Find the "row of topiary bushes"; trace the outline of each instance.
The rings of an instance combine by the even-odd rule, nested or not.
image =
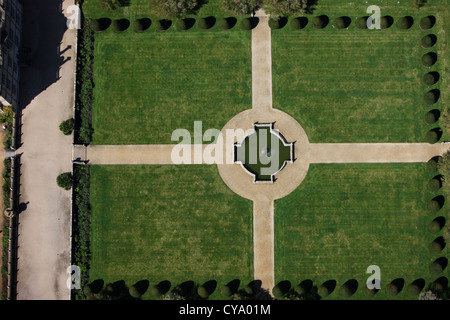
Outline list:
[[[102,18],[98,19],[92,19],[90,23],[93,31],[97,32],[106,31],[109,27],[115,32],[121,32],[127,30],[131,25],[129,20],[125,19],[120,19],[112,20],[108,18]],[[209,30],[217,24],[221,30],[229,30],[233,28],[237,25],[238,19],[233,17],[224,18],[217,21],[215,17],[210,16],[198,20],[197,25],[200,30]],[[156,31],[164,31],[169,29],[173,24],[173,20],[163,19],[157,20],[153,22],[148,18],[142,18],[134,20],[133,24],[133,28],[135,32],[143,32],[150,28],[153,24]],[[180,31],[185,31],[190,29],[195,25],[196,21],[194,18],[186,18],[182,19],[178,19],[175,23],[175,28]],[[250,30],[256,27],[259,22],[258,17],[249,17],[241,20],[239,25],[242,30]]]
[[[438,156],[428,160],[427,165],[428,171],[435,175],[428,183],[426,188],[434,195],[439,192],[443,186],[443,177],[439,172],[440,163],[444,160],[442,157]],[[446,217],[439,215],[429,222],[428,231],[435,234],[439,233],[443,230],[446,223]],[[432,255],[440,255],[446,246],[446,242],[443,236],[439,235],[429,245],[429,250]],[[433,214],[437,214],[444,207],[445,199],[444,195],[436,195],[428,204],[428,209]],[[430,266],[430,272],[434,274],[440,274],[447,267],[448,261],[446,257],[439,257],[433,261]]]
[[[322,29],[328,26],[330,22],[329,16],[324,15],[316,16],[311,18],[311,24],[314,29]],[[293,18],[290,22],[291,29],[296,30],[304,29],[308,24],[310,20],[306,17],[302,16],[302,17]],[[332,26],[337,29],[346,29],[351,25],[352,19],[347,16],[342,16],[335,19]],[[406,30],[411,28],[414,23],[414,19],[410,16],[400,18],[397,22],[397,27],[401,30]],[[272,29],[280,29],[285,27],[288,23],[288,19],[284,17],[277,19],[270,19],[269,24]],[[429,16],[421,19],[419,25],[422,30],[426,30],[431,28],[435,22],[434,16]],[[383,16],[380,20],[380,25],[381,29],[388,29],[394,24],[394,20],[392,16]],[[367,22],[369,18],[368,16],[356,18],[355,24],[358,29],[367,29]]]
[[[318,299],[327,297],[336,290],[337,282],[334,280],[328,280],[317,286],[314,285],[312,281],[308,279],[301,282],[292,288],[290,281],[281,281],[272,290],[274,297],[278,299]],[[355,294],[359,288],[359,282],[355,279],[351,279],[343,283],[339,288],[339,296],[343,298],[349,298]],[[386,287],[386,294],[389,296],[395,296],[403,290],[405,283],[404,278],[396,278],[389,283]],[[443,293],[448,287],[448,279],[445,277],[441,277],[430,283],[427,289],[437,293]],[[425,280],[421,278],[413,281],[407,287],[408,294],[412,296],[418,296],[425,287]],[[362,286],[365,296],[369,298],[374,296],[380,289],[369,289],[365,283]]]
[[[220,294],[223,298],[231,298],[236,300],[253,299],[257,296],[262,297],[263,291],[260,286],[260,281],[257,280],[251,281],[240,288],[242,282],[238,279],[235,279],[222,286],[219,290],[217,287],[217,281],[211,280],[205,282],[201,284],[197,284],[193,281],[185,281],[174,286],[167,280],[162,281],[150,287],[149,280],[141,280],[128,288],[123,280],[105,285],[103,279],[97,279],[87,284],[83,285],[83,292],[86,299],[94,300],[97,299],[118,299],[130,297],[138,299],[148,291],[153,298],[164,300],[179,300],[181,299],[194,300],[208,299],[209,296],[218,290]],[[270,298],[266,291],[263,298]]]
[[[125,19],[120,19],[112,20],[108,18],[101,18],[91,20],[91,25],[94,31],[99,32],[107,30],[110,26],[116,32],[121,32],[127,30],[131,24],[129,20]],[[215,17],[211,16],[198,19],[197,25],[200,30],[209,30],[217,24],[221,30],[229,30],[235,27],[238,21],[235,17],[222,18],[218,22]],[[176,20],[175,26],[177,30],[182,31],[191,29],[196,24],[196,19],[192,18],[185,18]],[[324,15],[311,17],[311,25],[316,29],[323,29],[329,24],[330,20],[328,16]],[[148,18],[140,18],[133,21],[133,29],[137,32],[142,32],[150,28],[152,21]],[[306,16],[292,18],[290,24],[292,30],[299,30],[303,29],[308,25],[309,20]],[[244,30],[250,30],[254,28],[258,25],[259,21],[258,17],[249,17],[241,20],[240,24],[240,28]],[[332,26],[337,29],[345,29],[350,26],[352,19],[347,16],[342,16],[335,19]],[[410,29],[414,23],[414,19],[410,16],[399,18],[397,24],[398,28],[402,30]],[[155,29],[159,31],[164,31],[170,28],[173,24],[173,20],[163,19],[154,21]],[[269,20],[269,26],[273,29],[280,29],[285,27],[288,22],[288,18],[284,17]],[[432,15],[421,19],[419,26],[423,30],[428,30],[434,25],[435,19]],[[394,19],[390,16],[385,16],[381,18],[380,24],[382,29],[390,28],[394,24]],[[367,22],[369,16],[357,18],[355,24],[358,29],[367,29]]]
[[[430,107],[437,103],[440,98],[440,89],[431,89],[424,94],[423,99],[426,106]],[[436,84],[440,79],[440,74],[436,71],[430,71],[425,73],[422,79],[423,85],[430,87]],[[426,68],[430,68],[436,64],[438,58],[436,52],[431,51],[424,54],[421,59],[422,66]],[[427,125],[435,125],[439,120],[441,113],[439,109],[434,108],[425,113],[424,120]],[[420,42],[422,49],[430,49],[437,44],[437,38],[435,34],[430,33],[423,36]],[[442,131],[440,127],[436,127],[427,132],[426,137],[427,142],[432,143],[436,143],[441,139]],[[420,26],[421,30],[428,30],[434,27],[437,19],[433,16],[427,16],[421,20]]]

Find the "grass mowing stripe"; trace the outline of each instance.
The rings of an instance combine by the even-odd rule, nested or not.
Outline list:
[[[124,279],[128,286],[139,280],[148,279],[152,285],[167,279],[175,286],[183,281],[192,280],[200,284],[205,281],[215,280],[219,283],[215,297],[220,297],[220,287],[233,279],[238,278],[245,284],[251,280],[253,275],[252,222],[252,203],[232,193],[221,180],[215,166],[92,166],[91,175],[92,214],[91,219],[91,239],[92,257],[90,275],[91,281],[100,278],[106,283]],[[149,292],[144,298],[152,298]]]

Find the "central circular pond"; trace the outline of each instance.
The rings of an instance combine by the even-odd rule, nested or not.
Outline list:
[[[288,143],[278,131],[273,128],[274,123],[255,123],[253,132],[244,138],[242,142],[235,144],[234,151],[234,155],[235,163],[240,163],[245,170],[254,177],[254,182],[266,182],[273,183],[275,180],[275,175],[283,169],[287,163],[294,161],[294,143]]]

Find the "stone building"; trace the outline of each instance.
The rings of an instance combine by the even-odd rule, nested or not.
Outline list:
[[[17,107],[18,103],[19,89],[19,69],[18,56],[22,33],[22,25],[23,11],[22,6],[18,0],[0,0],[0,68],[1,72],[0,89],[0,105],[10,105]]]

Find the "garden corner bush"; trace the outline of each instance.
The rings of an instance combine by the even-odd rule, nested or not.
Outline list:
[[[68,172],[60,174],[57,178],[57,185],[62,188],[66,190],[70,190],[72,187],[72,183],[73,179],[72,178],[72,174],[69,172]]]
[[[72,118],[69,119],[64,121],[63,120],[59,126],[60,131],[65,135],[69,135],[72,133],[74,126],[74,122]]]

